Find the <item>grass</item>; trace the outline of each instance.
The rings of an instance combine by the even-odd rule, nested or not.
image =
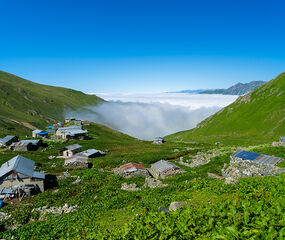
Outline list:
[[[284,118],[285,114],[285,72],[276,77],[276,78],[237,100],[233,103],[207,119],[198,124],[197,128],[191,130],[179,132],[166,137],[167,140],[176,141],[190,141],[209,142],[213,143],[219,141],[226,145],[234,145],[236,146],[240,144],[244,145],[259,144],[279,139],[279,137],[285,135],[285,122]]]
[[[173,201],[183,201],[195,206],[206,206],[210,204],[217,204],[225,198],[230,196],[231,192],[236,191],[236,187],[225,186],[221,181],[207,178],[207,172],[220,174],[223,164],[229,162],[229,154],[235,151],[235,147],[229,146],[217,147],[213,144],[174,142],[167,142],[161,145],[154,145],[150,142],[139,140],[117,132],[100,125],[94,124],[87,126],[91,140],[87,140],[63,142],[48,142],[47,150],[43,152],[41,148],[34,152],[19,153],[35,161],[39,169],[49,174],[60,175],[65,171],[62,159],[47,160],[48,156],[57,154],[62,147],[76,142],[83,146],[83,150],[90,148],[95,148],[101,150],[109,149],[106,156],[91,160],[94,166],[92,169],[70,170],[71,175],[80,176],[83,182],[78,185],[70,184],[76,179],[71,177],[63,180],[58,180],[58,184],[48,189],[43,193],[26,198],[22,202],[8,205],[2,211],[12,214],[12,218],[2,222],[2,228],[6,230],[0,234],[0,238],[11,239],[12,235],[16,239],[101,239],[123,229],[127,223],[133,222],[137,215],[147,215],[162,206],[167,206]],[[162,159],[167,159],[176,163],[181,155],[185,158],[195,155],[198,151],[206,152],[217,149],[222,153],[214,158],[208,164],[194,168],[182,166],[187,172],[162,181],[170,186],[163,188],[147,189],[137,192],[127,192],[120,189],[122,182],[135,183],[139,186],[143,186],[144,178],[138,177],[131,179],[125,179],[110,172],[111,168],[120,166],[123,162],[141,162],[148,168],[152,162]],[[32,209],[46,205],[59,207],[66,203],[80,206],[76,212],[60,216],[48,215],[45,221],[38,220],[38,216]],[[285,148],[273,148],[268,144],[249,147],[250,149],[267,154],[273,154],[281,157],[285,156]],[[0,154],[0,163],[4,162],[17,154],[8,150],[4,150],[4,154]],[[19,225],[15,230],[9,228]],[[54,162],[57,166],[55,168],[51,167]],[[98,170],[105,169],[104,173]],[[179,152],[173,150],[178,148]]]
[[[67,111],[72,110],[74,111],[80,108],[83,111],[89,111],[85,106],[95,105],[103,101],[103,100],[93,95],[87,95],[81,92],[70,89],[59,87],[55,87],[34,83],[11,74],[1,71],[0,72],[0,124],[1,136],[13,133],[26,134],[30,134],[30,128],[37,127],[43,127],[47,125],[47,123],[60,121],[64,120],[64,115]]]

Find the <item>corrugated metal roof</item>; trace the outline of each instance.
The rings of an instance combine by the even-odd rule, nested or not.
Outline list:
[[[144,171],[146,171],[146,167],[145,169],[142,164],[140,164],[131,162],[126,164],[125,164],[119,167],[122,169],[126,172]]]
[[[16,136],[9,135],[7,136],[3,137],[5,138],[0,139],[0,142],[5,143],[6,143],[16,137]]]
[[[19,141],[21,142],[15,142],[11,144],[11,147],[15,147],[26,146],[33,143],[28,142],[25,142]]]
[[[77,154],[79,155],[83,155],[87,157],[88,157],[94,154],[99,153],[99,150],[93,149],[90,149],[83,151]]]
[[[181,168],[174,164],[174,163],[163,160],[161,160],[151,165],[151,167],[155,169],[159,172],[162,173],[166,172],[170,170],[180,169]]]
[[[250,152],[242,150],[240,150],[232,154],[232,157],[236,157],[245,160],[249,160],[265,164],[269,164],[274,165],[278,163],[278,162],[282,160],[282,158],[261,154]]]
[[[36,178],[43,178],[44,180],[44,173],[34,172],[34,161],[33,161],[22,156],[19,155],[11,159],[2,165],[0,169],[0,177],[4,177],[3,176],[11,171],[14,171],[25,175],[30,177],[34,177],[34,174],[39,177]]]
[[[35,129],[37,130],[33,130],[32,133],[39,134],[37,133],[43,132],[43,130]]]
[[[82,148],[82,146],[78,144],[74,144],[70,145],[64,148],[65,151],[65,149],[68,150],[72,151],[77,150],[81,148]]]
[[[88,157],[75,155],[70,157],[69,157],[65,159],[65,164],[73,163],[75,162],[79,162],[88,163]]]
[[[34,145],[38,145],[40,141],[41,143],[41,140],[39,139],[30,139],[32,140],[28,139],[30,140],[22,140],[18,143],[28,143],[26,144],[30,143]]]

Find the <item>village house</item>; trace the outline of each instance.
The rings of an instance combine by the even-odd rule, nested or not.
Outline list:
[[[87,130],[83,130],[81,125],[74,125],[66,127],[58,128],[56,132],[56,135],[63,139],[79,139],[84,140],[87,136],[88,131]]]
[[[93,158],[100,157],[106,155],[104,154],[106,153],[99,150],[93,149],[90,149],[86,150],[76,154],[76,155],[80,156],[84,156],[89,158]]]
[[[118,168],[113,169],[114,174],[122,176],[126,178],[136,177],[137,176],[147,177],[149,176],[149,172],[148,171],[143,165],[138,163],[131,162],[126,164],[125,164],[121,166]]]
[[[40,137],[47,137],[48,136],[48,132],[46,131],[44,131],[42,130],[37,129],[32,131],[32,136],[33,138]]]
[[[162,144],[166,141],[161,137],[156,137],[153,142],[153,144]]]
[[[69,123],[74,121],[77,119],[74,117],[68,117],[70,118],[65,118],[65,123]]]
[[[265,164],[275,165],[276,164],[282,160],[282,158],[257,153],[245,151],[243,150],[239,150],[237,151],[231,155],[231,159],[249,160],[252,161],[260,163]]]
[[[4,147],[9,146],[13,143],[16,142],[18,142],[18,137],[16,136],[9,135],[1,139],[0,140],[0,147]]]
[[[70,145],[61,149],[60,154],[65,157],[69,157],[75,155],[76,153],[80,153],[81,151],[82,146],[78,144],[74,144]]]
[[[42,140],[38,139],[34,139],[36,140],[20,140],[22,141],[12,143],[10,147],[10,150],[17,151],[34,151],[38,149],[42,144]]]
[[[88,157],[75,155],[70,157],[69,157],[65,159],[64,166],[66,168],[88,168]]]
[[[166,178],[170,176],[172,176],[186,172],[183,169],[171,162],[165,161],[166,160],[161,160],[151,165],[151,167],[149,170],[152,175],[156,178]]]
[[[41,172],[35,171],[34,172],[34,168],[35,162],[19,155],[2,164],[2,165],[0,169],[0,187],[3,188],[7,188],[14,189],[20,187],[25,187],[29,188],[29,186],[33,185],[39,192],[43,192],[44,190],[44,184],[45,174]]]

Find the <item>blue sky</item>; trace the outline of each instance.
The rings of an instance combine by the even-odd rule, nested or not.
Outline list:
[[[48,0],[8,1],[0,0],[0,69],[40,83],[73,88],[88,92],[157,92],[187,89],[227,87],[238,82],[246,82],[254,80],[269,80],[284,71],[285,63],[284,25],[285,19],[283,1],[244,0],[234,1],[203,1],[167,1],[149,0],[139,1],[107,1],[83,1]]]

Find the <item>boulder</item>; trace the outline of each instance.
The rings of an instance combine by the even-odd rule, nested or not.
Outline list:
[[[121,187],[121,190],[128,191],[140,191],[141,189],[137,187],[138,186],[134,183],[129,184],[125,183],[123,183]]]
[[[183,202],[172,202],[169,207],[169,211],[176,211],[181,208],[186,206],[187,204]]]

